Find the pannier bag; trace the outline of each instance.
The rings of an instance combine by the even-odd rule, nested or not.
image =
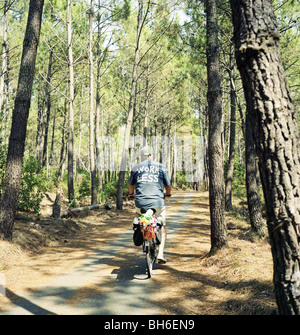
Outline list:
[[[143,213],[139,219],[138,224],[134,224],[134,228],[133,241],[135,245],[136,246],[140,246],[143,242],[143,238],[145,238],[148,242],[155,238],[155,241],[158,246],[161,242],[161,233],[160,226],[157,225],[157,220],[155,216],[153,213],[152,209],[150,209]]]
[[[133,241],[135,246],[141,246],[143,242],[143,236],[140,226],[140,224],[136,225],[135,226],[133,236]]]

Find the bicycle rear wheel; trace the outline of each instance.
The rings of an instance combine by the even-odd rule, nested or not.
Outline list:
[[[153,264],[151,255],[148,249],[148,252],[146,254],[146,260],[147,268],[148,278],[150,278],[152,274]]]
[[[146,250],[146,259],[147,267],[148,277],[150,278],[152,274],[153,266],[155,262],[157,256],[157,252],[155,244],[154,244],[152,240]]]

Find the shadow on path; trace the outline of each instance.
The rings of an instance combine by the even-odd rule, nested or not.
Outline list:
[[[81,315],[85,314],[96,315],[147,314],[160,314],[160,307],[150,303],[149,297],[157,288],[152,280],[148,278],[146,272],[145,257],[141,249],[133,246],[131,224],[128,230],[113,241],[109,241],[105,247],[97,250],[91,255],[70,271],[55,278],[46,286],[40,288],[23,297],[19,296],[9,291],[10,298],[15,306],[12,310],[0,312],[0,314],[31,314],[40,315],[61,314],[66,315],[74,314]],[[172,212],[171,208],[168,209],[167,222],[168,236],[167,243],[176,234],[177,230],[189,217],[189,213],[192,193],[186,193],[184,197],[180,198],[180,210]],[[174,197],[167,205],[169,207],[178,198]],[[155,269],[160,268],[160,265],[156,264]]]

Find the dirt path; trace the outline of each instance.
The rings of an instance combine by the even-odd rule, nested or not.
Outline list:
[[[10,263],[0,269],[6,280],[6,296],[0,298],[0,314],[99,314],[104,315],[135,314],[270,314],[276,308],[272,291],[272,263],[269,245],[265,242],[255,243],[247,240],[247,230],[239,225],[239,220],[228,217],[230,243],[229,248],[212,257],[206,257],[210,247],[210,239],[208,194],[200,192],[182,192],[177,194],[168,205],[168,237],[166,249],[167,265],[156,265],[151,279],[147,278],[145,270],[145,260],[140,248],[134,246],[132,242],[132,232],[130,224],[134,209],[129,207],[123,211],[94,211],[88,216],[75,221],[83,227],[79,233],[50,247],[45,248],[37,254],[20,252],[9,255]]]

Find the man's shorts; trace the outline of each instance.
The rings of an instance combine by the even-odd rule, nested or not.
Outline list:
[[[155,215],[159,223],[160,222],[162,225],[166,225],[166,211],[165,206],[158,208],[154,208],[156,212],[155,211]],[[136,212],[141,215],[141,208],[136,207]]]

